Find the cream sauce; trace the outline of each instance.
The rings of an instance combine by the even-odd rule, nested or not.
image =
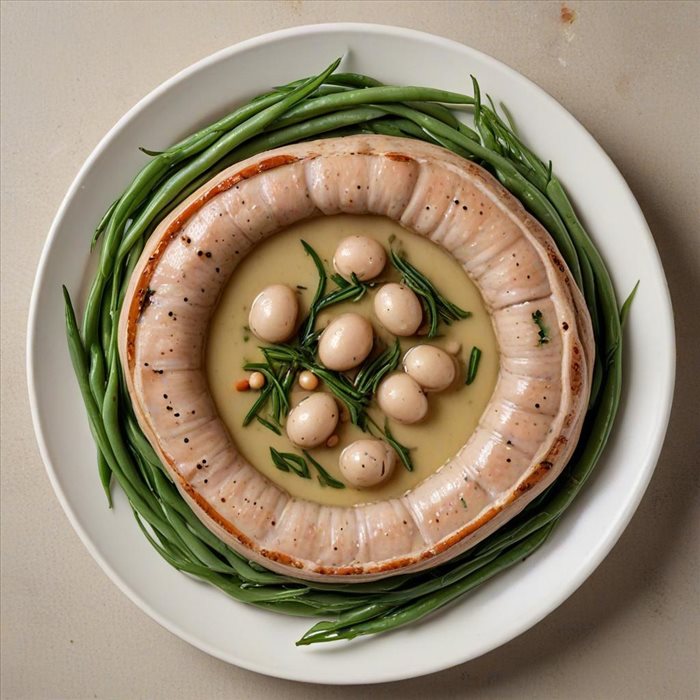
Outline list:
[[[206,369],[211,394],[222,419],[242,455],[263,474],[296,497],[331,505],[352,505],[399,496],[433,473],[462,447],[473,431],[495,387],[499,365],[498,348],[491,321],[478,290],[455,260],[443,249],[425,238],[405,230],[398,224],[384,217],[339,215],[307,220],[289,227],[256,247],[239,265],[225,288],[210,325],[206,354]],[[296,290],[300,285],[301,318],[305,317],[318,280],[314,265],[299,243],[302,239],[311,245],[325,262],[327,271],[332,274],[332,255],[343,237],[360,234],[371,236],[382,243],[388,251],[392,242],[451,301],[472,313],[470,318],[440,327],[441,337],[432,339],[413,337],[400,339],[402,354],[415,344],[428,342],[446,349],[455,341],[462,346],[458,354],[459,374],[452,388],[429,396],[429,413],[421,423],[403,426],[391,420],[390,428],[395,438],[411,449],[414,471],[408,472],[399,462],[389,482],[370,489],[321,487],[311,466],[312,478],[306,479],[276,469],[270,458],[269,447],[285,452],[296,452],[284,433],[278,436],[255,421],[243,428],[242,421],[257,396],[257,392],[237,392],[234,385],[247,374],[241,369],[246,362],[261,361],[259,342],[247,328],[250,303],[265,285],[284,283]],[[311,453],[332,476],[342,481],[338,460],[341,450],[354,440],[369,436],[348,422],[338,428],[339,443],[335,448],[318,447]],[[335,316],[350,310],[362,314],[372,322],[376,334],[391,343],[394,339],[382,329],[372,313],[372,290],[361,302],[338,304],[320,314],[317,328],[322,328]],[[483,350],[476,381],[465,387],[466,366],[473,344]],[[388,263],[378,281],[400,281],[397,271]],[[292,405],[296,404],[304,393],[296,384],[292,396]],[[375,406],[369,412],[381,425],[385,420]],[[326,291],[335,288],[330,280]]]

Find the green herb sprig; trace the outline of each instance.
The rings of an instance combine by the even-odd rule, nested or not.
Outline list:
[[[294,473],[298,476],[305,479],[310,479],[310,474],[309,469],[307,464],[303,458],[293,453],[285,453],[277,451],[274,447],[270,447],[270,453],[274,466],[281,471]]]
[[[532,313],[532,318],[535,323],[539,329],[538,334],[539,338],[538,341],[538,345],[543,345],[549,342],[548,328],[545,326],[542,311],[538,309]]]
[[[481,358],[482,352],[477,346],[473,346],[470,355],[468,364],[467,375],[465,383],[467,385],[471,385],[475,380]]]
[[[345,489],[345,484],[331,476],[305,449],[303,453],[311,465],[318,471],[317,478],[321,486],[326,486],[337,489]]]
[[[301,243],[305,251],[312,260],[317,271],[319,278],[314,296],[311,303],[309,313],[306,319],[302,324],[298,339],[300,345],[305,346],[313,345],[316,338],[315,325],[318,315],[321,311],[333,305],[346,301],[357,302],[364,296],[370,285],[360,281],[353,272],[350,283],[339,275],[335,274],[330,277],[338,288],[327,295],[326,290],[328,278],[324,265],[319,255],[306,241],[302,240]]]
[[[465,319],[471,316],[471,312],[464,310],[448,300],[445,296],[441,294],[428,278],[393,249],[390,252],[390,259],[394,267],[401,273],[403,282],[422,300],[428,321],[428,338],[437,336],[439,323],[442,322],[448,325],[455,321]]]
[[[378,354],[375,358],[362,365],[355,378],[354,385],[361,394],[366,396],[375,394],[380,383],[384,377],[396,369],[399,363],[401,352],[401,348],[398,339],[395,339],[394,343],[383,351]]]
[[[321,486],[327,486],[337,489],[342,489],[346,488],[344,483],[331,476],[320,463],[309,454],[306,450],[302,450],[304,458],[294,453],[280,452],[270,446],[270,453],[272,461],[275,467],[281,471],[286,472],[291,472],[302,478],[307,479],[311,478],[310,470],[308,465],[311,464],[317,472],[317,477]]]
[[[410,449],[399,442],[393,435],[391,431],[387,419],[385,421],[383,429],[371,418],[367,415],[367,431],[373,433],[377,437],[383,438],[395,451],[407,471],[411,472],[414,468],[410,454]]]

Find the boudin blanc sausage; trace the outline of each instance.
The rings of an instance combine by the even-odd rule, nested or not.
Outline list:
[[[353,136],[298,144],[263,153],[225,170],[186,200],[160,224],[148,242],[128,288],[120,319],[120,355],[135,413],[142,428],[189,505],[206,526],[237,551],[275,571],[306,579],[360,581],[429,568],[467,550],[518,513],[562,472],[577,442],[589,397],[594,348],[586,305],[550,236],[485,170],[440,148],[412,140],[381,136]],[[289,225],[310,217],[342,213],[383,215],[446,248],[478,287],[493,321],[500,352],[500,373],[496,388],[476,428],[458,452],[437,471],[401,497],[349,507],[330,506],[294,498],[247,463],[236,448],[209,395],[203,363],[208,324],[222,290],[243,256],[255,245]],[[538,333],[546,327],[546,343]]]

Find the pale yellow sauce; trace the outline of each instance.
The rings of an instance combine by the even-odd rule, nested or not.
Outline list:
[[[206,368],[211,393],[221,417],[239,450],[251,464],[293,496],[326,504],[349,505],[399,496],[433,473],[459,450],[472,433],[494,389],[499,365],[497,345],[490,318],[477,289],[460,266],[446,251],[427,239],[407,231],[389,219],[371,216],[340,215],[306,220],[275,235],[255,248],[239,265],[225,289],[211,323],[207,345]],[[250,303],[262,288],[273,283],[284,283],[295,289],[298,284],[308,289],[299,291],[303,318],[306,314],[318,280],[314,265],[301,246],[300,240],[306,240],[323,259],[330,275],[334,250],[343,237],[358,234],[371,236],[390,249],[390,239],[403,250],[409,260],[451,301],[472,313],[471,317],[440,328],[441,336],[431,340],[416,337],[400,339],[403,352],[416,343],[429,342],[445,349],[452,340],[459,343],[459,376],[452,388],[442,392],[429,394],[429,413],[419,424],[403,425],[390,421],[390,428],[395,438],[411,449],[414,471],[409,472],[399,463],[391,478],[381,486],[363,490],[353,488],[337,489],[320,486],[312,467],[312,479],[307,479],[277,470],[270,459],[269,446],[283,452],[297,452],[284,433],[278,436],[257,422],[242,427],[242,420],[257,397],[257,392],[237,392],[233,385],[247,374],[241,369],[246,362],[263,360],[257,346],[261,343],[247,329]],[[341,440],[337,448],[315,448],[312,454],[332,476],[342,481],[337,461],[341,450],[354,440],[368,436],[350,423],[343,423],[337,432]],[[394,340],[380,327],[372,312],[373,291],[360,302],[339,304],[321,313],[317,327],[322,328],[336,315],[350,310],[363,314],[372,322],[377,335],[390,342]],[[465,387],[466,365],[473,345],[483,350],[476,381]],[[389,262],[379,281],[399,281],[399,276]],[[293,406],[304,394],[296,385],[291,397]],[[385,421],[377,408],[369,411],[381,425]],[[335,287],[329,280],[328,292]]]

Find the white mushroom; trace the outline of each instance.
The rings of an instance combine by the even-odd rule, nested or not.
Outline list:
[[[383,380],[380,384],[377,391],[377,400],[380,408],[386,415],[402,423],[408,424],[418,422],[424,418],[428,409],[427,398],[416,381],[405,373],[395,373]]]
[[[360,439],[347,446],[342,452],[339,459],[339,466],[344,478],[349,484],[358,488],[363,488],[375,486],[387,480],[393,472],[396,462],[396,453],[385,441],[377,439]]]
[[[390,332],[398,336],[409,336],[414,334],[422,323],[422,307],[416,294],[404,284],[390,283],[382,286],[377,293],[374,299],[374,308],[375,314],[382,325]]]
[[[358,366],[364,361],[371,351],[373,343],[373,329],[368,320],[356,313],[346,313],[340,315],[329,324],[320,337],[318,349],[320,361],[329,369],[339,371],[346,371]]]
[[[404,371],[411,377],[426,391],[441,391],[453,384],[456,374],[455,360],[443,350],[435,346],[424,344],[415,346],[406,353],[403,360]]]
[[[338,422],[339,411],[336,402],[329,394],[319,392],[311,395],[304,399],[288,413],[286,431],[291,442],[300,447],[309,448],[323,444],[334,432]]]
[[[365,236],[355,235],[344,238],[337,247],[333,260],[334,270],[344,277],[350,279],[353,273],[362,281],[370,280],[378,276],[384,268],[386,263],[386,251],[378,241]]]
[[[249,326],[255,336],[266,342],[277,343],[288,340],[294,334],[299,308],[298,295],[288,285],[274,284],[265,288],[257,295],[252,304],[249,315]]]

